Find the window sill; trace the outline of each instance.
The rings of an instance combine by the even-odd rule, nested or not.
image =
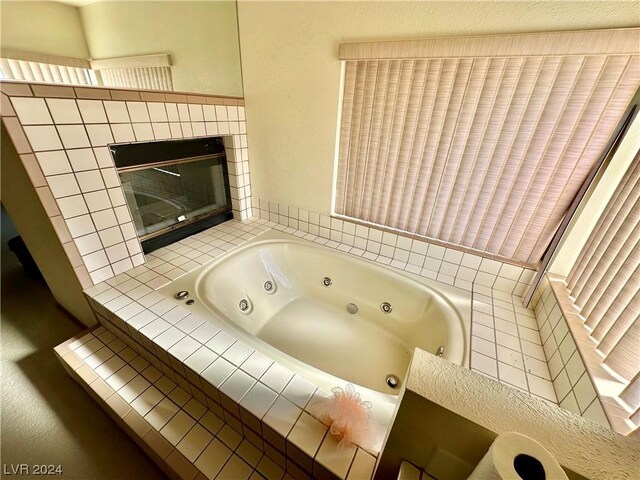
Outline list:
[[[597,353],[594,342],[590,337],[589,332],[572,303],[566,286],[564,277],[554,274],[547,274],[551,290],[566,321],[569,329],[588,374],[599,398],[608,420],[613,430],[623,435],[629,434],[635,427],[627,420],[629,413],[620,403],[618,396],[626,386],[626,383],[617,378],[602,365],[602,357]]]

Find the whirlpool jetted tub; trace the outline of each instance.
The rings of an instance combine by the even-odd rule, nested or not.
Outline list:
[[[365,389],[366,396],[381,398],[397,395],[416,346],[460,365],[468,366],[471,301],[469,292],[357,257],[271,229],[252,240],[162,288],[163,293],[173,298],[179,291],[187,291],[194,303],[187,308],[302,376],[326,391],[349,382]]]

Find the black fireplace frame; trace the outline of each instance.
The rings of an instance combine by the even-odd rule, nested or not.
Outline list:
[[[175,242],[233,218],[227,160],[222,137],[201,137],[190,139],[167,140],[148,142],[125,143],[108,145],[118,173],[130,172],[158,166],[169,165],[215,158],[222,160],[223,179],[227,206],[198,216],[181,223],[174,224],[160,231],[140,237],[142,249],[145,254]]]

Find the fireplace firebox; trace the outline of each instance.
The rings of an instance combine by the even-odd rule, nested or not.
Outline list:
[[[204,137],[192,139],[110,145],[110,148],[143,250],[147,253],[232,218],[232,212],[227,165],[222,137]]]

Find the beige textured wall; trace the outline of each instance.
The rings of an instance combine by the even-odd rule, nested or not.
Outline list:
[[[94,316],[82,292],[82,288],[63,248],[27,174],[3,125],[2,123],[1,154],[1,180],[2,202],[42,273],[56,301],[85,325],[90,326],[96,323]]]
[[[250,134],[252,193],[259,197],[322,212],[330,211],[338,106],[340,64],[337,55],[340,42],[387,40],[460,35],[607,28],[639,26],[640,10],[637,2],[602,1],[598,2],[501,2],[479,1],[455,2],[256,2],[239,0],[238,10],[247,121]]]
[[[29,1],[4,1],[0,2],[0,23],[1,27],[0,44],[3,48],[8,48],[46,54],[82,58],[88,58],[89,54],[79,13],[75,7],[52,1],[33,2]]]
[[[184,1],[126,1],[93,3],[79,8],[90,52],[93,59],[161,53],[170,53],[174,67],[172,71],[175,90],[234,96],[242,96],[242,82],[235,1],[224,0],[200,2]]]

